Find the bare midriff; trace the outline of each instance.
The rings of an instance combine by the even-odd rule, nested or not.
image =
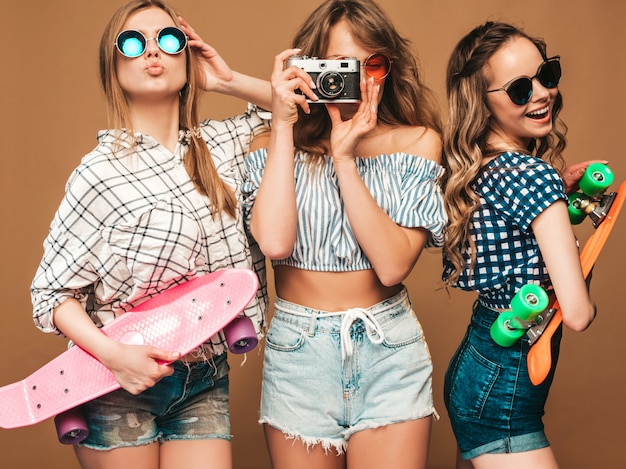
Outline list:
[[[347,272],[323,272],[299,269],[294,267],[281,265],[274,268],[275,283],[277,296],[286,301],[319,310],[330,312],[345,311],[352,308],[366,308],[374,305],[400,292],[403,288],[402,283],[389,287],[382,284],[372,269]]]

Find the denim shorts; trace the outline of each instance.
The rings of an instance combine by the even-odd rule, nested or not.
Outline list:
[[[471,321],[464,338],[451,361],[445,375],[444,388],[444,398],[455,436],[463,459],[471,459],[487,453],[513,453],[529,451],[549,446],[542,420],[545,404],[558,358],[562,327],[556,332],[552,345],[553,362],[551,371],[545,381],[536,387],[530,382],[527,366],[527,357],[530,346],[526,335],[511,347],[501,347],[494,342],[490,335],[490,328],[499,313],[475,302]]]
[[[109,450],[114,448],[144,445],[159,441],[212,438],[230,440],[229,399],[229,367],[225,352],[206,361],[195,363],[186,363],[179,361],[173,363],[174,374],[162,379],[154,386],[137,395],[133,395],[122,389],[107,394],[84,405],[89,432],[88,437],[80,445],[97,450]]]
[[[432,367],[431,357],[419,322],[412,309],[406,289],[398,294],[372,307],[331,313],[315,310],[277,299],[275,312],[267,335],[264,363],[260,421],[280,430],[289,438],[301,439],[308,446],[319,444],[326,450],[332,448],[339,453],[345,451],[349,437],[359,431],[422,418],[434,414],[431,383]]]

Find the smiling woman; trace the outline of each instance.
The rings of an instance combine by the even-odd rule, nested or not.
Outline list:
[[[559,60],[547,58],[545,43],[508,24],[488,22],[472,30],[455,47],[448,65],[447,86],[451,116],[444,134],[444,165],[447,170],[443,179],[444,196],[449,220],[444,248],[444,278],[450,285],[479,294],[466,335],[450,363],[445,377],[444,398],[460,454],[457,467],[489,468],[530,466],[556,469],[557,463],[544,431],[542,416],[555,369],[541,386],[531,384],[526,366],[530,343],[525,335],[509,347],[500,347],[491,339],[490,330],[500,312],[509,308],[517,292],[529,284],[537,284],[554,293],[563,309],[564,323],[574,330],[584,330],[596,315],[580,266],[576,240],[568,217],[564,182],[550,163],[561,163],[565,128],[559,117],[563,101],[558,86],[561,73]],[[557,357],[561,334],[560,329],[552,345]]]

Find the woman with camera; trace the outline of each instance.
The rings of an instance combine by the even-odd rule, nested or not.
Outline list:
[[[273,264],[277,299],[266,343],[260,421],[264,426],[272,464],[277,469],[299,467],[336,468],[425,467],[432,419],[435,415],[431,387],[432,364],[425,338],[403,283],[425,246],[440,245],[445,219],[441,194],[436,182],[441,173],[441,146],[439,118],[430,92],[423,84],[408,41],[398,33],[380,7],[370,0],[328,0],[314,11],[293,41],[294,48],[277,55],[271,81],[273,88],[273,128],[263,147],[245,160],[249,180],[244,184],[252,233]],[[357,62],[359,94],[329,98],[337,79],[342,86],[354,79],[350,73],[325,84],[320,70],[342,70]]]

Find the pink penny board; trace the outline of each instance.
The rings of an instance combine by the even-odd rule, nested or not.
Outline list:
[[[244,269],[227,269],[211,273],[171,288],[151,298],[101,329],[103,333],[116,340],[131,344],[146,344],[186,354],[209,339],[226,326],[248,305],[258,289],[258,279],[252,271]],[[51,361],[23,380],[0,388],[0,428],[14,428],[37,423],[119,388],[112,372],[80,347],[74,346]]]

